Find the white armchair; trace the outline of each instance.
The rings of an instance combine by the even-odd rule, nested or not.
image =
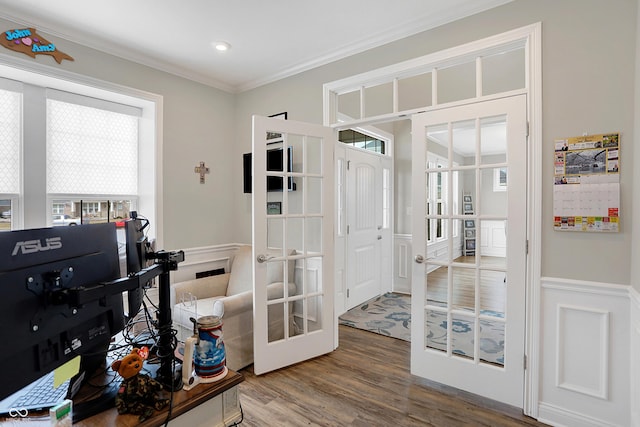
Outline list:
[[[236,251],[229,273],[176,283],[172,285],[170,294],[174,326],[182,337],[190,336],[193,332],[193,324],[189,319],[213,314],[213,303],[217,300],[224,302],[223,329],[223,340],[225,345],[227,366],[233,370],[238,370],[253,363],[253,297],[252,246],[243,246]],[[280,262],[275,265],[268,265],[267,273],[268,279],[268,299],[274,299],[283,297],[283,271]],[[279,304],[269,307],[269,341],[283,338],[284,326],[284,314]],[[288,282],[288,295],[294,295],[297,287],[293,282],[294,274],[294,263],[289,261]],[[189,301],[184,301],[189,294],[197,298],[195,307],[191,306]],[[292,305],[289,305],[288,320],[291,328],[293,326]]]

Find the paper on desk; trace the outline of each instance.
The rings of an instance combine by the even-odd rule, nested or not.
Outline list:
[[[68,379],[69,379],[79,373],[81,356],[78,356],[73,359],[67,362],[58,368],[54,372],[54,388],[58,387]]]

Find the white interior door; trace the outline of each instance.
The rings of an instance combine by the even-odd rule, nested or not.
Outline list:
[[[523,408],[526,259],[526,97],[522,95],[414,115],[412,119],[413,167],[413,248],[415,259],[412,275],[412,336],[411,369],[413,374]],[[504,255],[494,252],[482,253],[490,239],[483,230],[497,230],[504,235],[494,237],[492,245],[505,245]],[[483,227],[484,222],[506,224],[499,228]],[[443,250],[430,251],[431,246],[444,244]]]
[[[381,294],[382,258],[382,244],[389,244],[389,241],[383,242],[383,208],[382,161],[380,156],[360,150],[347,148],[346,152],[347,156],[347,252],[348,260],[346,264],[347,280],[347,310],[376,296]]]
[[[317,125],[277,119],[253,116],[253,186],[254,318],[254,372],[260,375],[334,350],[335,322],[334,318],[333,257],[334,190],[333,167],[334,134],[332,129]]]

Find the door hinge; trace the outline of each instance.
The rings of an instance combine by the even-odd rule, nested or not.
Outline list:
[[[347,298],[351,297],[350,296],[350,289],[347,289]]]
[[[350,227],[348,224],[346,227],[346,234],[348,235],[350,231]]]
[[[350,170],[350,165],[351,161],[349,159],[347,162],[347,170]]]
[[[526,240],[525,243],[525,254],[528,255],[529,253],[529,240]]]
[[[524,370],[527,370],[527,357],[528,356],[524,355],[523,360],[523,364]]]
[[[530,133],[530,124],[527,120],[526,125],[526,137],[529,137]]]

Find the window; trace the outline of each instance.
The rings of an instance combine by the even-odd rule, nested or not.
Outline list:
[[[339,141],[348,145],[382,154],[386,154],[385,147],[385,141],[362,133],[351,129],[339,131]]]
[[[117,221],[128,217],[131,210],[137,210],[152,223],[149,236],[157,239],[161,224],[157,224],[156,190],[159,184],[158,166],[161,162],[161,148],[156,137],[156,116],[162,97],[93,80],[90,86],[73,82],[74,74],[62,80],[48,76],[45,69],[41,74],[6,67],[0,63],[0,182],[0,230],[75,224],[79,223]],[[43,171],[37,174],[24,173],[35,169]],[[137,153],[149,153],[141,157]]]
[[[448,232],[448,222],[444,216],[457,211],[458,201],[458,179],[457,174],[453,174],[453,182],[449,183],[449,172],[445,171],[437,171],[437,169],[442,169],[448,164],[447,160],[433,156],[427,161],[427,169],[433,170],[427,174],[426,192],[427,190],[427,204],[426,208],[428,220],[427,225],[427,242],[428,244],[446,240],[449,237]],[[451,186],[452,198],[453,207],[448,205],[449,186]],[[451,234],[453,238],[459,235],[458,227],[454,227]]]
[[[18,89],[20,87],[0,79],[0,197],[0,231],[12,229],[12,207],[19,196],[20,188],[20,163],[22,108],[22,100],[21,93],[10,88]]]
[[[78,96],[48,91],[47,108],[46,178],[47,192],[50,197],[69,196],[71,200],[53,200],[54,205],[63,206],[64,221],[57,215],[52,216],[52,225],[74,225],[78,223],[93,223],[109,221],[109,202],[94,200],[97,194],[129,198],[131,203],[135,204],[138,187],[138,117],[135,109],[131,110],[134,114],[127,114],[120,111],[109,111],[113,109],[119,110],[118,106],[107,105],[107,109],[70,102],[61,101],[55,98],[64,98],[90,105],[91,101]]]
[[[65,203],[58,203],[54,202],[52,205],[52,214],[64,214],[66,205]]]
[[[383,171],[382,182],[383,180],[383,200],[382,207],[383,213],[382,224],[385,229],[391,228],[391,211],[393,207],[391,201],[391,172],[389,168],[384,168]]]
[[[493,176],[493,192],[507,191],[507,168],[495,168]]]

